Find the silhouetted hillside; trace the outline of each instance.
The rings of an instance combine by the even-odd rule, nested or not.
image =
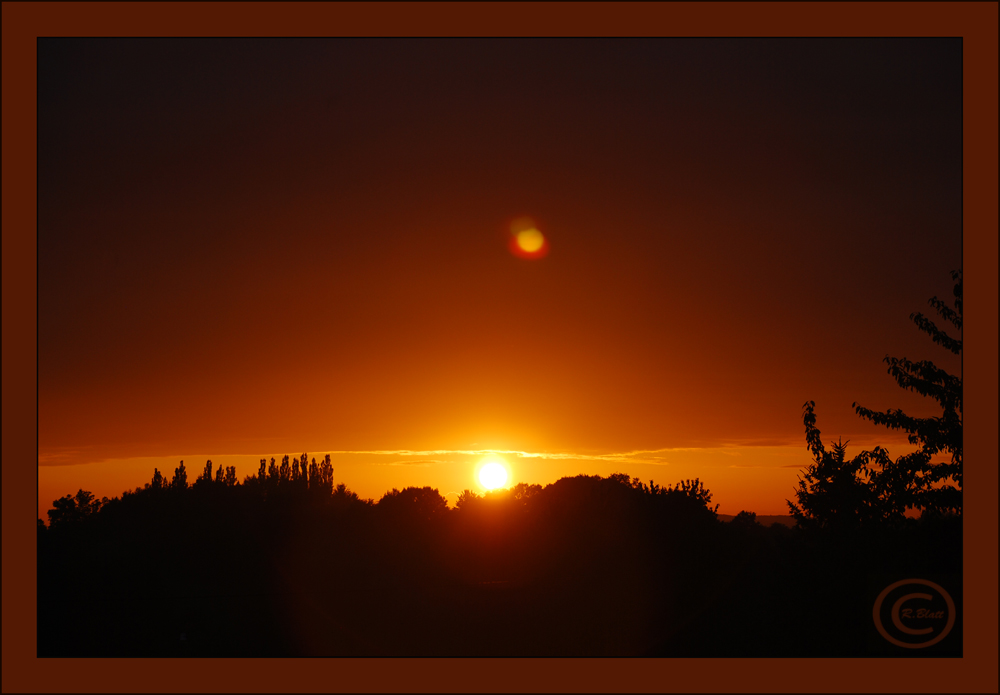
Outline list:
[[[796,525],[795,519],[790,515],[755,515],[756,522],[764,526],[770,526],[774,524],[781,524],[790,528]],[[728,523],[737,517],[733,515],[718,514],[719,520]]]

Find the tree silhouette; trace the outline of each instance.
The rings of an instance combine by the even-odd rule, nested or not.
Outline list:
[[[762,526],[757,520],[757,516],[755,512],[744,510],[742,510],[729,522],[736,527],[745,528],[754,528]]]
[[[482,497],[473,491],[466,489],[461,492],[456,502],[456,510],[461,511],[471,510]]]
[[[861,452],[851,460],[846,459],[846,442],[838,442],[827,452],[816,426],[815,403],[809,400],[804,407],[807,448],[813,453],[814,463],[807,467],[796,488],[797,504],[787,501],[790,511],[799,525],[846,530],[901,522],[908,510],[918,509],[935,514],[961,512],[962,460],[962,380],[928,361],[914,362],[908,359],[885,356],[888,371],[901,387],[934,398],[944,411],[940,417],[914,418],[897,409],[880,412],[853,403],[857,415],[876,424],[907,432],[910,443],[920,445],[919,451],[892,460],[883,447]],[[954,271],[954,310],[935,296],[928,302],[948,321],[958,329],[962,327],[962,271]],[[920,313],[913,313],[910,319],[936,343],[956,354],[961,354],[962,341],[948,335]],[[932,458],[941,453],[950,454],[950,461],[934,462]]]
[[[182,490],[187,488],[187,474],[183,461],[180,461],[179,467],[175,469],[174,475],[170,483],[170,488],[176,490]]]
[[[846,442],[839,441],[828,451],[823,444],[820,431],[816,426],[815,403],[809,400],[803,407],[803,417],[806,433],[807,448],[812,452],[814,460],[800,477],[795,493],[798,504],[787,501],[790,512],[800,526],[815,528],[832,529],[840,531],[855,530],[881,517],[877,496],[869,482],[871,474],[868,464],[872,457],[871,452],[864,452],[849,461],[846,457]]]
[[[212,461],[208,459],[202,473],[195,481],[194,485],[199,487],[212,482]]]
[[[53,501],[53,509],[47,512],[50,522],[52,528],[71,526],[98,512],[103,504],[107,503],[108,499],[98,500],[91,492],[80,489],[76,495],[67,495],[62,498]]]
[[[379,511],[401,521],[420,522],[426,522],[442,518],[448,513],[447,501],[436,488],[425,486],[421,488],[411,486],[400,490],[394,488],[381,498],[376,506]]]
[[[158,470],[159,469],[154,468],[154,474],[150,483],[148,483],[146,487],[149,489],[159,490],[163,488],[165,484],[163,476]]]
[[[357,494],[357,493],[349,489],[344,483],[340,483],[335,488],[332,494],[333,497],[336,502],[341,503],[360,502],[362,501]]]
[[[332,494],[333,484],[333,478],[334,470],[331,461],[331,457],[328,453],[318,467],[317,486],[319,490],[328,494]],[[312,476],[310,479],[310,485],[312,485]]]
[[[518,483],[510,489],[510,496],[512,500],[520,504],[526,504],[529,500],[542,491],[542,486],[537,484]]]
[[[288,481],[274,459],[238,483],[234,467],[206,465],[193,485],[186,485],[182,461],[168,485],[158,469],[147,487],[99,502],[84,490],[54,501],[50,527],[38,530],[38,654],[48,656],[865,656],[852,616],[870,617],[870,601],[860,612],[844,601],[831,607],[831,597],[862,582],[850,559],[863,556],[863,571],[910,577],[961,570],[960,518],[937,517],[910,524],[879,547],[848,535],[848,543],[827,543],[837,535],[795,533],[783,526],[764,528],[745,510],[730,524],[719,523],[711,493],[698,478],[663,486],[619,473],[608,477],[580,475],[542,486],[522,483],[481,495],[465,489],[453,510],[435,488],[391,489],[377,502],[362,500],[343,483],[333,486],[331,462],[287,459]],[[816,496],[805,498],[804,515],[850,529],[862,518],[876,523],[885,510],[876,486],[864,483],[872,458],[846,459],[844,443],[823,448],[811,404],[806,405],[807,440],[817,457]],[[847,512],[823,505],[840,496]]]
[[[853,404],[858,415],[876,424],[907,432],[909,443],[921,446],[918,451],[899,459],[887,469],[883,476],[876,476],[875,482],[885,494],[905,496],[898,504],[908,507],[917,507],[936,513],[960,513],[962,506],[962,378],[951,374],[927,360],[918,362],[887,356],[883,359],[888,365],[888,371],[900,387],[934,399],[942,409],[941,417],[913,418],[897,408],[881,412]],[[962,327],[962,274],[961,270],[950,273],[955,282],[953,308],[935,296],[928,301],[944,319],[960,331]],[[910,317],[920,330],[928,334],[934,342],[957,355],[962,355],[962,340],[949,335],[921,313],[913,313]],[[931,460],[938,454],[949,455],[949,460],[935,462]]]

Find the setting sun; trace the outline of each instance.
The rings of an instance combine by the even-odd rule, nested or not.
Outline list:
[[[990,58],[997,3],[959,3],[974,23],[928,21],[944,3],[924,3],[908,36],[818,37],[798,11],[783,36],[726,35],[720,38],[655,36],[690,13],[676,2],[621,22],[602,3],[594,39],[484,35],[467,12],[421,40],[384,40],[396,19],[356,37],[315,37],[316,13],[280,12],[284,37],[148,37],[148,18],[116,12],[114,37],[99,27],[65,36],[65,18],[27,3],[4,3],[6,61],[4,124],[33,135],[4,150],[4,214],[18,207],[21,224],[4,225],[4,256],[19,274],[4,304],[4,508],[19,509],[3,564],[24,575],[6,596],[33,596],[21,625],[4,610],[4,631],[27,658],[21,689],[3,668],[4,690],[71,691],[81,680],[47,681],[51,659],[155,658],[222,663],[227,685],[248,672],[256,689],[284,690],[296,673],[227,667],[221,658],[416,658],[611,659],[731,658],[903,663],[899,657],[960,658],[977,648],[962,560],[997,549],[962,534],[996,526],[963,522],[963,272],[973,264],[975,306],[992,297],[993,221],[963,217],[964,204],[996,202],[964,190],[963,144],[994,135],[981,115],[964,131],[967,95],[996,95],[992,60],[968,69],[970,52]],[[985,689],[938,661],[939,681],[919,668],[891,681],[898,690]],[[721,668],[678,682],[674,670],[655,667],[650,689],[726,689]],[[478,668],[437,671],[422,689],[490,683]],[[978,425],[969,465],[995,473],[989,428]],[[360,669],[355,685],[393,691],[390,669]],[[814,667],[778,680],[763,690],[809,689]],[[867,27],[867,8],[838,4],[836,22]],[[200,6],[171,7],[171,25],[203,24]],[[504,12],[508,25],[528,26],[538,12],[523,2]],[[840,668],[823,685],[837,691],[866,680]],[[160,689],[176,691],[192,680],[185,669],[169,669]],[[566,685],[613,689],[616,677],[589,676]],[[492,675],[501,688],[527,679],[507,667]],[[327,24],[350,19],[337,2]],[[968,492],[979,511],[987,484]],[[143,690],[118,677],[114,690]],[[712,7],[683,3],[711,19]]]
[[[502,487],[506,484],[508,477],[508,472],[504,465],[496,461],[491,461],[482,466],[479,472],[478,478],[481,485],[488,490],[490,490]]]

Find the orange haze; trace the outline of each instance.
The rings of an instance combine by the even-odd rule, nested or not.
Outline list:
[[[906,442],[855,417],[851,403],[933,414],[921,397],[898,389],[881,362],[886,353],[961,368],[907,320],[934,295],[950,299],[949,271],[961,267],[961,40],[875,40],[115,40],[38,39],[38,287],[39,515],[58,497],[82,488],[111,497],[185,461],[192,480],[208,458],[253,473],[260,457],[335,452],[335,476],[366,498],[406,485],[430,485],[449,495],[473,484],[474,452],[496,450],[546,455],[509,457],[515,482],[549,483],[564,475],[624,473],[665,484],[699,476],[726,513],[783,514],[799,467],[808,463],[800,407],[814,399],[823,436],[902,453]],[[545,239],[535,251],[511,254],[511,221],[529,217]]]

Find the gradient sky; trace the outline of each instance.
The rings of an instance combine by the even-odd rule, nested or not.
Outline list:
[[[38,57],[38,346],[40,515],[55,498],[83,487],[108,497],[149,481],[154,466],[171,471],[182,458],[194,475],[208,458],[251,474],[262,456],[335,453],[335,479],[376,500],[387,488],[428,484],[450,494],[470,486],[480,450],[508,450],[515,481],[547,484],[564,475],[623,472],[664,483],[700,475],[724,512],[783,513],[799,466],[809,463],[801,417],[802,402],[815,399],[823,437],[908,451],[899,436],[857,419],[850,403],[933,415],[931,404],[897,387],[880,360],[888,353],[960,370],[959,360],[931,343],[907,318],[932,296],[951,299],[950,271],[962,264],[962,47],[960,39],[371,39],[40,39]],[[523,214],[534,218],[551,245],[543,260],[517,258],[507,249],[507,225]]]

